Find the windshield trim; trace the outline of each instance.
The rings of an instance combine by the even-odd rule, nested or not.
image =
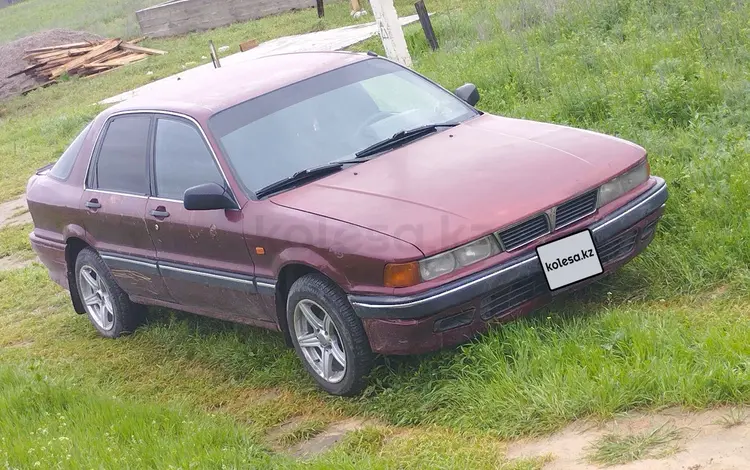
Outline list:
[[[369,61],[376,60],[386,61],[423,79],[452,96],[465,107],[468,113],[473,115],[457,123],[459,124],[470,121],[483,114],[483,113],[459,98],[452,92],[429,78],[399,63],[384,57],[376,56],[365,56],[362,60],[336,67],[323,72],[269,91],[244,101],[242,101],[214,113],[206,121],[206,130],[218,147],[218,149],[240,188],[250,200],[257,201],[266,199],[272,195],[259,198],[254,190],[250,189],[240,176],[226,150],[219,135],[215,132],[212,123],[213,118],[224,112],[252,102],[269,95],[318,78],[331,73]],[[413,143],[442,132],[438,131],[416,139],[400,147],[405,147]],[[295,189],[300,186],[296,186],[289,189]],[[323,178],[331,175],[324,175]],[[309,183],[303,183],[302,186]]]

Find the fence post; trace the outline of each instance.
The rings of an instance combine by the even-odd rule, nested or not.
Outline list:
[[[412,62],[400,22],[392,0],[370,0],[371,7],[376,20],[377,27],[386,52],[387,57],[408,67],[411,67]]]
[[[318,18],[323,18],[325,14],[324,7],[324,0],[316,0]]]
[[[422,27],[428,42],[432,50],[435,51],[439,48],[439,46],[431,21],[429,14],[425,5],[424,0],[420,0],[414,4]]]

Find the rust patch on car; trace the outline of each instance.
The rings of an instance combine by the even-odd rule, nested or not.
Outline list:
[[[151,277],[147,276],[136,271],[128,270],[112,270],[113,277],[119,278],[136,281],[151,282]]]

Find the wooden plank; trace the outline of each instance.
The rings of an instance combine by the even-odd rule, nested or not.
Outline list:
[[[128,56],[134,54],[131,52],[118,49],[116,49],[101,55],[94,62],[104,62]]]
[[[113,71],[119,69],[117,68],[110,68],[108,69],[90,74],[83,77],[85,79],[87,79],[99,76]]]
[[[33,53],[29,54],[27,53],[24,57],[25,60],[43,60],[64,57],[70,57],[84,54],[92,50],[94,46],[65,50],[42,53]]]
[[[71,59],[69,58],[63,58],[59,59],[51,60],[40,62],[43,64],[43,68],[54,68],[59,67],[68,63]]]
[[[129,44],[136,44],[146,39],[146,36],[143,36],[127,41]]]
[[[143,53],[153,55],[162,55],[166,54],[166,51],[156,50],[158,49],[152,49],[134,45],[126,42],[123,42],[120,46],[122,49],[134,52]]]
[[[38,63],[25,68],[19,71],[15,72],[10,75],[9,75],[5,78],[10,78],[33,71],[34,69],[39,68],[45,64],[42,63]]]
[[[132,54],[122,58],[106,61],[108,62],[95,62],[84,64],[83,63],[82,67],[87,68],[110,67],[117,67],[125,65],[147,58],[149,54]]]
[[[67,72],[71,72],[82,65],[89,62],[103,54],[115,49],[120,45],[121,41],[120,39],[112,39],[96,47],[90,52],[82,56],[76,58],[51,72],[51,78],[57,78]]]
[[[92,42],[86,41],[83,42],[73,43],[54,46],[43,47],[32,49],[27,50],[24,52],[29,53],[44,52],[53,51],[83,47],[91,46],[95,46],[102,43],[99,41],[94,41]]]
[[[240,50],[241,52],[245,52],[258,46],[259,44],[258,40],[254,39],[251,39],[240,44]]]

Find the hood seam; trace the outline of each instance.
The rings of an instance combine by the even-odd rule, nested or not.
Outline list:
[[[271,203],[279,207],[280,207],[305,213],[326,219],[332,220],[377,233],[402,242],[414,247],[423,257],[426,257],[425,253],[417,246],[410,242],[390,234],[368,227],[333,217],[321,215],[321,214],[298,208],[285,205],[277,202],[272,199],[269,199]]]

